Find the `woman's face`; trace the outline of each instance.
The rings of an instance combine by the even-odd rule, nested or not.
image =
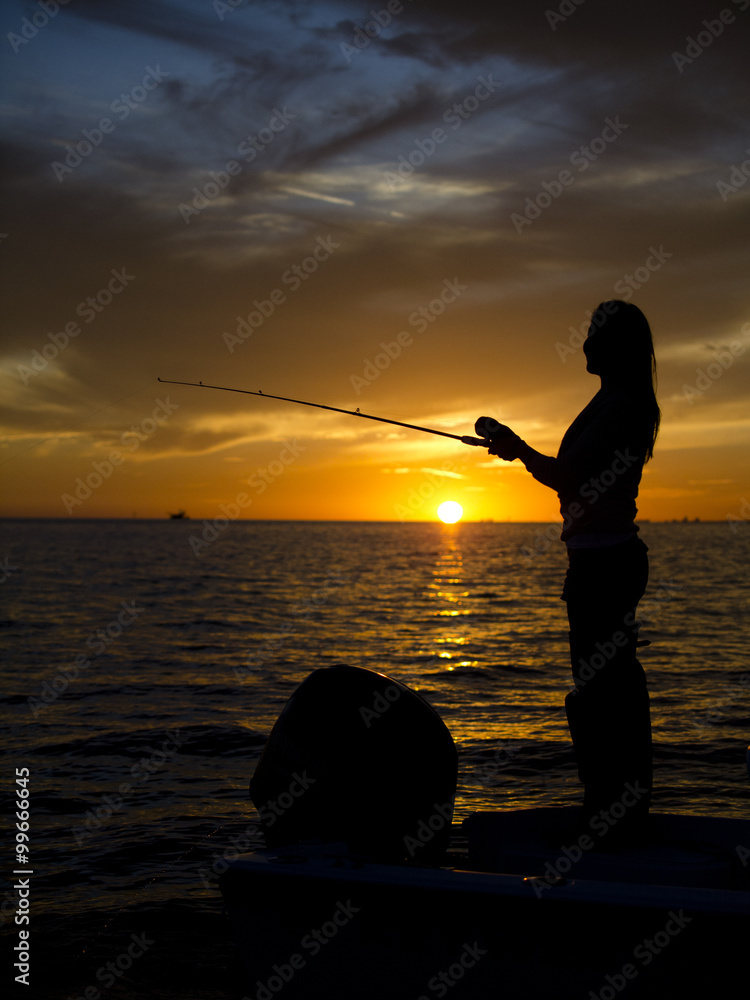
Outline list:
[[[592,323],[589,329],[587,337],[583,345],[583,349],[587,362],[586,369],[589,373],[599,375],[605,374],[612,368],[614,360],[611,356],[611,348],[612,340],[602,328],[596,326]]]
[[[586,371],[592,374],[601,374],[597,365],[598,355],[601,353],[599,349],[599,343],[601,339],[601,331],[592,323],[587,334],[587,338],[584,342],[583,347],[584,354],[586,358]]]

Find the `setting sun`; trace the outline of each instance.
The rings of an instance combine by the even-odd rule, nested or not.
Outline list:
[[[440,519],[445,523],[455,523],[461,519],[463,512],[461,505],[454,501],[446,501],[439,506],[437,512]]]

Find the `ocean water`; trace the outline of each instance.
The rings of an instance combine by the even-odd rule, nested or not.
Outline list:
[[[246,788],[269,731],[289,695],[313,669],[342,662],[382,671],[418,690],[439,711],[458,745],[460,764],[455,822],[476,810],[576,804],[580,794],[562,703],[570,684],[564,603],[559,598],[567,557],[548,525],[477,523],[236,522],[205,534],[202,521],[5,521],[0,527],[3,787],[12,817],[15,768],[29,768],[32,986],[18,995],[60,998],[84,996],[206,998],[233,996],[232,950],[215,879],[229,853],[263,844]],[[750,790],[744,759],[750,736],[749,595],[750,531],[732,531],[730,524],[646,524],[640,533],[650,548],[651,580],[638,614],[651,645],[640,653],[649,680],[655,745],[655,811],[747,818]],[[16,896],[6,884],[0,909],[7,948],[17,942]],[[5,874],[11,876],[13,828],[5,836]]]

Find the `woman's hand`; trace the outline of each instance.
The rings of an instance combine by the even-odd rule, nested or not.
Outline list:
[[[501,424],[492,417],[480,417],[475,424],[476,433],[487,440],[489,454],[497,456],[504,460],[511,461],[518,457],[518,451],[521,440],[508,426]]]
[[[488,452],[490,455],[494,455],[506,461],[513,461],[519,457],[519,448],[521,444],[521,439],[508,428],[504,428],[508,433],[501,437],[492,438]]]

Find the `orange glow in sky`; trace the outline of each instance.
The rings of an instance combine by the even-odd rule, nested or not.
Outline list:
[[[7,61],[2,253],[5,272],[0,516],[163,518],[181,508],[194,518],[216,518],[227,508],[243,519],[433,520],[443,500],[460,502],[466,520],[552,521],[558,518],[557,498],[522,469],[455,441],[322,410],[203,388],[160,384],[157,377],[264,391],[466,435],[483,414],[507,424],[537,450],[553,456],[568,425],[598,389],[580,349],[594,308],[608,298],[631,300],[645,312],[654,332],[663,423],[654,458],[646,467],[638,503],[641,518],[722,520],[745,510],[750,494],[750,338],[747,149],[743,87],[727,88],[725,80],[746,73],[745,34],[733,21],[700,59],[674,59],[701,24],[694,5],[671,2],[630,14],[613,33],[608,5],[586,5],[553,29],[534,5],[410,4],[362,50],[351,44],[360,6],[335,0],[320,5],[244,5],[220,18],[209,4],[182,4],[178,20],[166,5],[71,5]]]

